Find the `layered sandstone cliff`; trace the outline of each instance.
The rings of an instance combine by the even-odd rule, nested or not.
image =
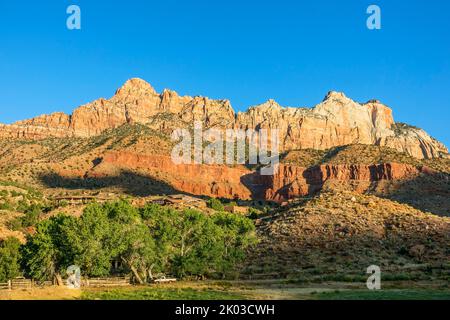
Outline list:
[[[244,200],[268,200],[280,203],[288,200],[315,194],[323,189],[326,183],[342,183],[352,187],[353,191],[360,193],[365,193],[376,184],[384,182],[396,182],[409,180],[422,176],[435,176],[436,171],[425,166],[417,166],[403,163],[359,164],[325,164],[308,167],[304,167],[281,163],[275,175],[269,176],[260,175],[258,171],[251,170],[244,166],[231,167],[223,165],[174,164],[169,156],[157,155],[145,155],[121,151],[106,153],[100,163],[86,174],[85,178],[103,178],[117,174],[118,170],[136,170],[150,176],[157,177],[163,180],[176,190],[195,195]]]
[[[272,176],[261,176],[255,175],[256,185],[264,186],[262,194],[258,195],[262,198],[280,202],[296,198],[313,194],[321,190],[327,181],[340,182],[347,184],[356,183],[355,190],[361,193],[365,193],[372,184],[382,181],[400,181],[417,177],[421,174],[428,175],[432,175],[434,171],[426,167],[419,167],[407,164],[397,163],[384,163],[380,164],[365,165],[357,164],[351,165],[343,164],[337,165],[327,164],[306,168],[289,165],[281,165],[277,173]]]
[[[230,167],[223,165],[174,164],[171,157],[162,155],[145,155],[121,151],[123,152],[108,152],[102,159],[101,163],[88,172],[86,178],[100,178],[109,176],[118,170],[136,170],[141,171],[150,176],[157,176],[162,179],[175,189],[179,191],[196,195],[226,198],[251,199],[252,192],[246,185],[242,183],[242,177],[253,174],[250,170],[244,166]]]
[[[75,109],[71,116],[61,113],[40,116],[29,120],[20,121],[10,125],[0,125],[0,138],[13,138],[40,139],[48,137],[89,137],[97,135],[108,129],[115,128],[126,123],[142,123],[168,134],[175,128],[191,126],[194,121],[201,121],[205,127],[256,129],[278,129],[280,134],[280,145],[282,150],[311,148],[324,150],[331,147],[357,143],[388,146],[418,158],[433,158],[448,154],[447,148],[420,129],[394,123],[391,109],[377,101],[371,101],[365,104],[359,104],[348,98],[343,93],[331,92],[325,97],[324,101],[313,108],[304,108],[282,107],[272,100],[254,107],[243,113],[235,114],[228,100],[214,100],[203,97],[179,96],[175,91],[165,90],[159,94],[145,81],[138,79],[131,79],[124,84],[111,99],[100,99]]]

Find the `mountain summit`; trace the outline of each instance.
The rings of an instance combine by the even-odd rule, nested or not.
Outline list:
[[[290,150],[310,148],[324,150],[332,147],[358,143],[390,147],[418,158],[436,158],[448,155],[448,149],[421,129],[394,122],[391,109],[376,100],[372,100],[364,104],[357,103],[339,92],[330,91],[321,103],[312,108],[282,107],[272,100],[249,109],[236,115],[228,100],[214,100],[204,97],[179,96],[175,91],[165,90],[158,94],[153,87],[143,79],[129,79],[110,99],[99,99],[75,109],[71,115],[55,113],[17,122],[11,125],[0,125],[0,138],[29,139],[42,139],[50,137],[90,137],[98,135],[108,129],[112,129],[127,123],[135,123],[144,124],[166,133],[181,125],[188,126],[194,121],[201,121],[207,127],[254,129],[259,128],[280,129],[280,145],[283,150]]]

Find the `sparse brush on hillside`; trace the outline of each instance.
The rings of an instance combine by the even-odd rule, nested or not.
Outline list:
[[[53,147],[54,153],[52,154],[60,159],[66,159],[78,155],[88,154],[97,149],[100,151],[120,149],[129,147],[140,141],[145,141],[150,138],[148,146],[151,153],[152,143],[156,145],[155,141],[159,140],[169,145],[170,139],[166,136],[142,124],[126,124],[117,128],[104,131],[102,134],[89,138],[82,139],[80,138],[59,139],[56,143],[54,138],[51,142],[53,146],[60,146],[58,149]],[[159,152],[163,152],[165,148],[155,150]],[[49,157],[52,153],[47,154]]]
[[[421,129],[415,126],[404,123],[398,122],[397,122],[393,124],[393,129],[396,135],[403,135],[408,133],[410,129],[414,129],[418,130]]]
[[[325,164],[350,164],[354,165],[359,164],[369,165],[373,164],[392,163],[403,163],[415,166],[427,166],[438,171],[450,173],[450,159],[446,158],[424,159],[418,159],[411,156],[406,153],[402,153],[394,149],[372,145],[355,144],[346,146],[336,147],[323,151],[319,150],[309,149],[290,151],[282,155],[280,160],[283,163],[295,165],[303,167],[308,167]]]
[[[5,158],[15,150],[22,150],[21,155],[18,153],[16,158],[12,159],[15,166],[28,162],[37,163],[44,161],[63,161],[75,156],[86,155],[96,151],[101,152],[107,150],[111,150],[127,148],[139,143],[144,143],[147,147],[149,152],[155,151],[159,153],[164,152],[169,152],[171,144],[170,137],[143,124],[125,124],[117,128],[107,130],[99,135],[88,138],[73,137],[59,138],[50,138],[39,140],[0,140],[0,146],[4,151],[0,158]],[[10,163],[3,163],[3,171],[7,167],[11,165]],[[27,154],[31,155],[25,157]]]
[[[24,185],[17,182],[12,181],[8,181],[0,180],[0,186],[11,187],[16,187],[16,188],[25,190],[27,194],[31,199],[35,199],[40,200],[43,198],[43,193],[31,187],[27,186]],[[1,194],[4,195],[4,193]]]
[[[21,233],[24,229],[37,223],[42,212],[45,211],[49,204],[49,202],[43,197],[42,193],[34,189],[15,182],[7,181],[0,181],[0,239],[4,239],[10,236],[15,235],[22,239]]]

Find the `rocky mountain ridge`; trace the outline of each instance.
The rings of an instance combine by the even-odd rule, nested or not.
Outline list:
[[[116,128],[124,124],[144,124],[163,133],[170,134],[174,128],[192,126],[193,121],[201,121],[205,127],[252,129],[278,129],[280,134],[280,146],[283,151],[312,148],[322,150],[337,146],[353,144],[367,144],[390,147],[418,158],[436,158],[448,155],[448,150],[443,144],[429,136],[424,130],[410,126],[395,123],[390,108],[375,99],[361,105],[339,92],[329,92],[321,103],[312,108],[282,107],[272,100],[250,108],[245,112],[235,113],[228,100],[214,100],[204,97],[179,96],[175,91],[165,90],[159,95],[150,84],[140,79],[130,79],[120,88],[111,99],[99,99],[75,109],[71,115],[60,113],[39,116],[28,120],[19,121],[10,125],[0,125],[0,138],[41,139],[52,137],[90,137],[98,135],[108,129]]]

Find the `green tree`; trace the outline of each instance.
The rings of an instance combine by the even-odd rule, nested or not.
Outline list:
[[[213,270],[215,260],[214,255],[221,250],[216,248],[220,243],[218,236],[220,232],[212,220],[202,213],[195,210],[185,210],[181,212],[175,210],[152,206],[148,206],[143,209],[141,214],[147,217],[146,222],[155,240],[157,253],[160,269],[164,271],[169,271],[180,277],[184,277],[190,275],[203,275]]]
[[[150,233],[149,229],[143,222],[138,210],[126,201],[122,200],[114,203],[109,203],[104,206],[110,220],[110,230],[111,236],[110,240],[111,246],[111,251],[113,256],[125,263],[125,264],[133,274],[137,282],[142,283],[146,282],[149,276],[151,277],[151,271],[156,261],[155,245]]]
[[[156,215],[158,215],[162,213],[167,212],[167,208],[164,207],[160,205],[152,203],[150,203],[148,204],[139,210],[139,213],[143,220],[146,221],[150,219]]]
[[[18,239],[10,237],[0,242],[0,282],[5,282],[16,277],[20,275],[20,258],[21,260],[20,247],[21,245]]]
[[[221,250],[217,248],[220,244],[220,230],[214,224],[210,218],[198,211],[189,209],[182,212],[178,223],[179,229],[179,233],[175,243],[176,252],[173,261],[173,268],[176,274],[182,277],[189,275],[195,275],[202,276],[213,271],[217,255]]]
[[[224,212],[217,212],[212,217],[215,224],[220,227],[221,233],[221,240],[223,244],[223,250],[220,259],[217,264],[217,271],[222,273],[224,276],[227,271],[232,271],[238,264],[244,260],[247,249],[257,243],[257,239],[255,231],[255,227],[253,223],[250,219],[243,216]]]
[[[125,271],[132,273],[137,282],[144,283],[153,277],[153,272],[171,272],[179,277],[211,275],[218,272],[223,275],[232,270],[243,260],[248,247],[256,243],[255,229],[251,220],[242,216],[222,212],[218,212],[211,216],[206,215],[199,211],[187,209],[180,211],[155,205],[148,205],[141,209],[137,209],[124,199],[102,205],[94,203],[86,207],[81,217],[77,218],[60,215],[38,223],[35,235],[27,237],[27,243],[23,248],[23,261],[27,274],[38,280],[50,279],[64,272],[67,267],[73,264],[79,265],[86,276],[102,276],[110,274],[112,261],[121,261]]]
[[[84,275],[96,277],[101,276],[105,276],[109,274],[111,269],[111,261],[113,257],[113,245],[110,240],[111,236],[111,231],[109,218],[106,210],[98,204],[94,203],[85,208],[82,215],[75,223],[74,228],[68,228],[67,233],[69,242],[74,253],[74,264],[80,266]]]
[[[28,275],[38,280],[50,280],[62,274],[73,261],[73,253],[72,246],[69,239],[67,231],[74,227],[75,223],[75,218],[63,215],[59,215],[38,223],[36,227],[36,235],[27,237],[27,243],[23,249],[23,258],[25,269]]]
[[[175,243],[179,240],[179,233],[178,224],[181,219],[179,212],[170,208],[167,208],[152,204],[150,204],[141,209],[140,212],[155,242],[156,256],[156,260],[151,271],[159,272],[157,271],[166,272],[171,270],[172,261],[176,253]]]

